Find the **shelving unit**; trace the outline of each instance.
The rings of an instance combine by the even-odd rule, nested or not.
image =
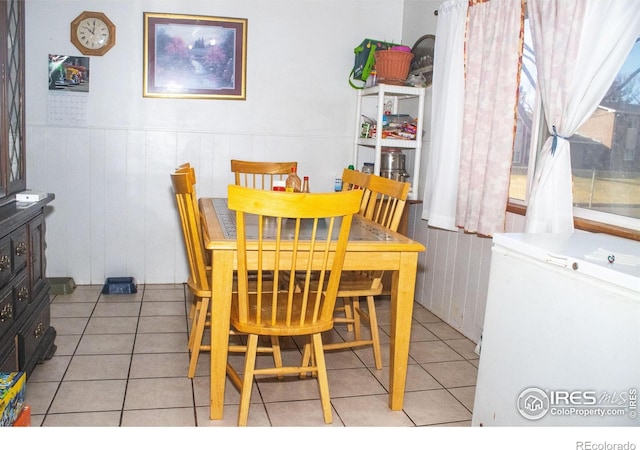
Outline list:
[[[380,84],[375,86],[359,90],[358,95],[353,163],[358,170],[364,162],[372,162],[369,158],[373,159],[375,175],[380,175],[381,165],[381,153],[383,147],[400,148],[405,155],[407,170],[410,175],[408,181],[411,185],[409,200],[416,200],[418,196],[420,163],[423,131],[425,94],[426,88]],[[386,107],[391,114],[406,113],[417,119],[416,140],[382,138],[382,125]],[[362,125],[364,121],[363,115],[376,120],[377,130],[375,138],[361,138]],[[377,108],[371,114],[373,107]]]

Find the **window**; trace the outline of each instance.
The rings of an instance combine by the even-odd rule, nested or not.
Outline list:
[[[570,139],[573,186],[574,217],[640,231],[640,37],[634,46],[621,70],[597,109]],[[523,58],[518,102],[516,136],[513,155],[509,195],[512,202],[526,205],[536,151],[542,146],[548,135],[536,89],[535,53],[532,45],[530,30],[526,19],[525,24]]]

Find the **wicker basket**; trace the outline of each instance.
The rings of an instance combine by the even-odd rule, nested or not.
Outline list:
[[[375,66],[378,81],[389,84],[398,84],[402,85],[406,81],[409,71],[411,61],[414,56],[412,53],[402,51],[390,50],[377,50],[375,53],[375,58],[376,62]]]

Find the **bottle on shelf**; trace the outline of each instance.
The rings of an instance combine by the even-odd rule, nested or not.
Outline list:
[[[298,175],[297,176],[297,171],[296,167],[292,167],[291,172],[288,176],[285,184],[287,192],[301,192],[301,181]]]
[[[309,178],[308,176],[304,176],[303,178],[302,191],[300,191],[304,193],[308,193],[310,192],[309,187]]]

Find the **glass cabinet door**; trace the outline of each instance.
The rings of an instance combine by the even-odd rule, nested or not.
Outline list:
[[[0,3],[3,7],[0,11],[2,32],[6,37],[7,46],[1,54],[3,71],[2,100],[2,139],[0,143],[0,169],[2,180],[0,188],[0,196],[6,196],[26,188],[25,162],[24,124],[25,120],[24,103],[24,25],[23,12],[24,2],[17,0],[7,0]]]

